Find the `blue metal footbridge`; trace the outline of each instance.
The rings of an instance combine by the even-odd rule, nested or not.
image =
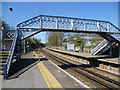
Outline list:
[[[93,33],[98,34],[104,38],[104,40],[95,47],[92,52],[93,55],[101,54],[107,50],[110,49],[110,56],[112,56],[112,46],[116,44],[118,44],[118,47],[120,47],[120,29],[118,28],[110,22],[109,21],[105,21],[89,19],[74,18],[70,17],[53,16],[45,15],[40,15],[35,17],[34,17],[21,23],[17,25],[17,30],[10,30],[3,33],[5,35],[3,35],[4,37],[2,38],[12,38],[13,40],[11,44],[11,47],[9,51],[8,56],[6,59],[6,62],[4,66],[4,78],[6,79],[8,77],[11,65],[11,64],[13,61],[14,55],[16,55],[16,59],[19,60],[20,60],[21,53],[20,55],[21,47],[20,49],[21,44],[20,41],[32,36],[43,31],[51,31],[68,32],[85,33]],[[120,48],[118,52],[120,53]]]

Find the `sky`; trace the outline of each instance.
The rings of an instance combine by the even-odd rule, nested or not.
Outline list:
[[[2,18],[6,23],[10,24],[10,14],[9,7],[11,7],[13,8],[12,17],[12,27],[16,27],[16,25],[26,20],[36,16],[39,15],[48,15],[59,16],[72,17],[79,18],[100,20],[109,21],[118,27],[118,3],[116,2],[2,2]],[[42,42],[46,42],[46,37],[45,32],[43,32],[33,36],[42,40]]]

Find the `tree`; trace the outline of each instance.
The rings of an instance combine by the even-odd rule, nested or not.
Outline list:
[[[2,21],[0,22],[1,28],[2,26],[4,30],[9,30],[10,28],[10,27],[6,22]]]
[[[35,39],[28,38],[26,39],[25,40],[25,45],[28,46],[28,44],[30,48],[28,49],[33,50],[41,47],[45,47],[45,44],[41,43],[41,40],[39,39],[33,38]]]
[[[63,41],[64,37],[64,33],[62,32],[49,32],[47,33],[47,37],[48,45],[51,46],[62,46]]]

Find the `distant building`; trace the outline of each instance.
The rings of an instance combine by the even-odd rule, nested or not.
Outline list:
[[[63,43],[64,47],[65,45],[65,50],[72,51],[74,51],[75,47],[74,43],[68,42]]]

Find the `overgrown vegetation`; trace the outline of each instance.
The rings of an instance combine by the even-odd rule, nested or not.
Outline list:
[[[10,27],[6,22],[2,21],[0,21],[0,27],[2,30],[2,26],[4,30],[9,30],[10,28]]]
[[[30,38],[26,38],[28,39],[25,39],[25,46],[26,51],[31,51],[38,48],[43,47],[45,47],[45,44],[40,42],[42,41],[40,39],[32,38],[34,39]],[[23,45],[24,43],[24,42],[22,43]],[[23,46],[23,48],[24,48],[24,47]]]
[[[62,32],[48,32],[47,35],[47,41],[49,42],[45,43],[50,46],[62,46],[64,37],[64,33]]]
[[[77,34],[79,33],[70,33],[56,32],[50,32],[48,33],[47,34],[47,38],[48,42],[45,44],[48,46],[57,46],[55,47],[63,46],[63,43],[70,42],[68,43],[72,43],[76,46],[74,47],[80,47],[83,52],[84,48],[93,48],[103,40],[103,38],[98,35],[94,34],[87,34],[83,33],[85,34],[81,33]]]

